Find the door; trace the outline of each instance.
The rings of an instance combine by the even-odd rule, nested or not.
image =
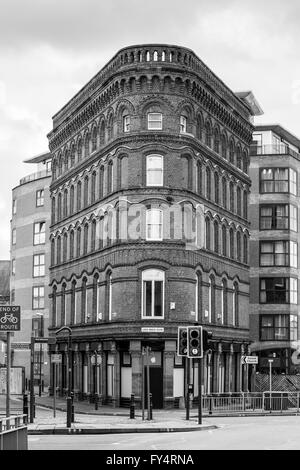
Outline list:
[[[153,409],[159,409],[163,408],[163,371],[162,367],[149,367],[150,385],[150,393],[152,393],[152,397]],[[145,366],[145,393],[144,397],[145,409],[147,408],[147,369]]]

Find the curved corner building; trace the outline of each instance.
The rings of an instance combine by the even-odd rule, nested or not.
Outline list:
[[[249,292],[248,241],[249,148],[253,131],[252,118],[258,107],[251,92],[234,94],[190,49],[166,45],[141,45],[121,49],[53,118],[53,128],[48,137],[53,160],[51,245],[52,255],[50,272],[51,306],[50,335],[57,338],[50,351],[63,354],[57,377],[61,394],[68,388],[68,330],[56,334],[61,325],[71,327],[72,373],[74,394],[81,399],[99,394],[103,404],[126,405],[133,393],[137,402],[141,402],[145,346],[150,346],[150,383],[154,408],[174,407],[184,394],[185,373],[182,358],[176,354],[177,330],[180,325],[201,324],[213,332],[212,352],[204,356],[203,385],[206,393],[244,390],[248,388],[247,373],[241,367],[241,355],[247,353],[249,344],[248,314]],[[197,384],[197,364],[191,364],[190,381]]]

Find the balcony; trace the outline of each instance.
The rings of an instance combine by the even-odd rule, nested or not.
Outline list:
[[[268,145],[258,146],[254,144],[250,144],[250,156],[265,155],[289,155],[299,159],[300,158],[300,154],[297,152],[289,148],[289,146],[285,144],[277,145],[271,145],[273,144]]]
[[[46,177],[51,176],[51,169],[49,170],[44,170],[30,174],[20,180],[20,185],[22,185],[35,180]]]

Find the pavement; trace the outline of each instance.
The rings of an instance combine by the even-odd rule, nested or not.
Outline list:
[[[217,425],[211,423],[204,419],[201,425],[198,424],[197,410],[191,410],[190,416],[190,420],[186,420],[185,410],[172,409],[168,410],[153,410],[153,420],[147,420],[147,409],[142,420],[142,410],[136,408],[134,420],[129,418],[129,408],[116,408],[108,406],[98,406],[98,410],[95,410],[95,405],[84,401],[74,401],[74,421],[69,429],[66,424],[66,399],[61,398],[57,398],[56,403],[56,415],[54,418],[53,401],[53,397],[44,394],[42,397],[35,396],[36,410],[36,416],[33,423],[28,423],[28,434],[108,434],[131,433],[173,432],[196,431],[217,429]],[[22,397],[14,397],[11,401],[11,414],[19,414],[23,412],[22,408],[23,404]],[[0,400],[0,414],[5,412],[5,404],[3,407],[3,396]]]

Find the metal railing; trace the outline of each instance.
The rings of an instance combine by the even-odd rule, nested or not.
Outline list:
[[[250,144],[250,155],[290,155],[298,158],[300,157],[299,153],[291,149],[288,145],[284,144],[280,144],[280,145],[273,144],[258,146],[254,144]]]
[[[255,393],[245,392],[228,394],[213,394],[203,396],[202,408],[205,415],[221,414],[238,414],[256,412],[256,413],[268,411],[269,412],[291,412],[300,413],[300,392],[273,391],[270,398],[270,392],[259,392]]]
[[[31,181],[33,181],[44,177],[51,176],[52,173],[51,170],[43,170],[31,174],[24,177],[20,180],[20,185],[22,185]]]
[[[0,450],[28,450],[27,427],[27,415],[21,414],[8,417],[4,417],[0,418]]]

